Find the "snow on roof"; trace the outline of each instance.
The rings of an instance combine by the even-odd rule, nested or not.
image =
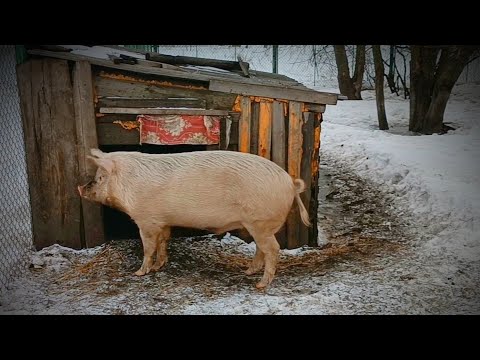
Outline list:
[[[71,53],[73,54],[87,56],[102,59],[109,59],[109,55],[113,55],[118,57],[121,54],[126,55],[140,59],[145,59],[144,55],[139,53],[130,51],[126,48],[123,50],[109,47],[105,46],[94,46],[90,47],[82,45],[59,45],[68,49],[72,49]]]

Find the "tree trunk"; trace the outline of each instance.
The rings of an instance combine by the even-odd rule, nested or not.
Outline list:
[[[350,100],[361,100],[361,92],[365,67],[365,45],[357,45],[356,54],[354,75],[351,79],[348,63],[348,60],[345,47],[344,45],[335,45],[334,48],[338,74],[337,76],[339,84],[340,93],[346,96]]]
[[[373,54],[375,69],[375,80],[376,100],[377,110],[379,125],[379,130],[389,130],[385,109],[384,92],[384,68],[383,61],[381,53],[380,45],[373,45]]]
[[[473,51],[470,47],[453,47],[442,50],[436,75],[430,105],[425,117],[425,127],[423,133],[428,134],[443,132],[443,118],[447,103],[452,89],[462,72],[468,62],[469,58]]]
[[[335,45],[334,48],[335,58],[337,66],[337,76],[339,85],[339,89],[341,94],[346,96],[350,100],[355,100],[355,90],[351,81],[350,74],[346,52],[344,45]]]
[[[440,49],[424,46],[412,46],[411,77],[410,114],[409,130],[426,134],[441,133],[443,130],[443,118],[447,103],[452,89],[476,48],[475,47],[465,46],[453,46],[442,49],[437,66],[437,60]]]
[[[390,49],[389,66],[388,65],[389,69],[386,79],[387,77],[387,82],[390,89],[391,93],[396,93],[398,96],[397,86],[396,88],[395,79],[395,69],[396,65],[395,60],[395,45],[390,45]]]
[[[410,80],[411,84],[410,89],[410,110],[409,131],[422,132],[424,127],[425,117],[430,104],[430,99],[433,87],[436,61],[438,55],[439,49],[430,47],[418,46],[411,46],[411,61]]]
[[[357,45],[356,50],[355,69],[353,79],[354,95],[355,99],[362,100],[361,93],[363,82],[365,67],[365,45]]]

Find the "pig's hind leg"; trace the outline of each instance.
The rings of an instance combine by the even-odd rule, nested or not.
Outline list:
[[[280,247],[274,235],[282,225],[275,222],[273,223],[264,221],[260,221],[252,224],[244,224],[245,227],[254,238],[257,248],[257,252],[250,267],[247,271],[252,270],[256,270],[260,264],[261,256],[259,252],[263,253],[265,267],[262,279],[256,285],[257,289],[262,289],[268,286],[272,281],[275,275]]]
[[[151,270],[155,272],[167,264],[168,258],[167,249],[168,241],[170,237],[170,227],[163,227],[158,233],[156,247],[157,245],[156,252],[157,250],[156,256],[156,260]]]

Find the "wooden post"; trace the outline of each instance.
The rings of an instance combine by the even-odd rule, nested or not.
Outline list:
[[[310,211],[311,208],[310,203],[312,199],[312,162],[314,154],[314,140],[315,136],[314,131],[314,114],[310,112],[303,112],[302,138],[303,137],[301,165],[300,176],[304,181],[306,190],[300,195],[302,201],[310,215],[310,219],[316,217],[316,213]],[[299,226],[299,245],[307,245],[309,242],[310,228],[301,223]]]
[[[60,245],[77,249],[81,248],[80,223],[81,219],[80,200],[77,190],[78,170],[73,100],[73,94],[69,68],[66,60],[48,59],[33,59],[17,66],[18,83],[26,150],[26,155],[32,213],[33,234],[35,247],[39,249],[56,243]]]
[[[242,97],[241,102],[241,116],[239,122],[239,151],[242,152],[246,152],[246,153],[250,152],[250,138],[251,116],[251,101],[249,97]]]
[[[258,155],[259,155],[265,158],[270,159],[271,155],[271,145],[272,123],[272,103],[261,101],[259,111],[259,116]]]
[[[289,118],[288,141],[288,157],[287,161],[288,173],[295,179],[300,177],[301,170],[302,148],[303,141],[302,128],[303,119],[301,110],[302,104],[298,102],[290,101],[289,104]],[[301,246],[299,235],[300,217],[298,206],[294,204],[287,219],[287,247],[290,249]]]
[[[74,105],[77,142],[79,172],[78,185],[83,184],[95,176],[96,168],[87,158],[86,155],[90,155],[90,148],[98,148],[94,102],[92,75],[90,63],[86,61],[77,61],[73,71],[73,99]],[[81,202],[82,216],[83,221],[81,225],[83,227],[84,243],[85,247],[93,247],[101,244],[105,242],[104,234],[102,205],[88,201],[79,197]]]
[[[320,140],[321,131],[322,113],[314,113],[314,137],[313,152],[311,169],[312,179],[312,184],[311,199],[310,204],[309,213],[312,214],[311,219],[312,225],[309,230],[309,246],[317,246],[318,230],[318,193],[319,189],[318,186],[319,172]]]
[[[258,154],[259,134],[259,123],[260,107],[260,103],[255,101],[251,103],[251,114],[250,141],[250,150],[249,152],[253,154]]]

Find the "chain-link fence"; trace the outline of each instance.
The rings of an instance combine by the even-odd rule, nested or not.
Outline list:
[[[323,45],[278,45],[278,73],[288,76],[298,81],[308,87],[320,90],[324,89],[337,88],[337,84],[336,65],[333,57],[323,58],[321,62],[317,62],[318,56],[314,56],[322,49]],[[159,45],[157,51],[163,54],[211,58],[236,61],[240,55],[242,60],[248,62],[253,70],[269,72],[273,72],[274,64],[274,45],[268,45]]]
[[[0,291],[4,291],[11,280],[25,270],[28,261],[27,254],[32,245],[32,228],[25,155],[23,132],[21,120],[19,97],[17,88],[15,47],[8,45],[0,45],[0,176]]]

